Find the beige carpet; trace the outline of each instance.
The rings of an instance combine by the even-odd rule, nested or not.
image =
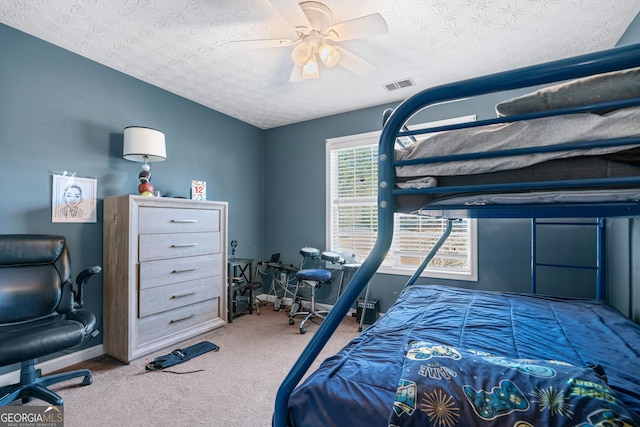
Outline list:
[[[108,426],[184,426],[255,427],[270,426],[276,393],[282,381],[309,340],[318,329],[318,325],[311,323],[305,336],[299,333],[297,320],[295,326],[290,326],[284,310],[275,312],[271,304],[260,308],[260,315],[241,315],[222,328],[179,345],[183,347],[205,340],[210,341],[220,346],[220,351],[206,353],[171,369],[177,371],[205,370],[201,372],[180,375],[163,372],[145,372],[145,365],[157,356],[165,354],[177,347],[170,348],[136,360],[126,365],[108,356],[102,356],[73,367],[90,368],[93,373],[93,385],[79,386],[79,380],[71,380],[51,387],[65,400],[64,415],[65,427]],[[343,347],[349,340],[358,335],[358,325],[352,317],[345,319],[314,364],[313,369],[323,360]],[[45,405],[42,401],[34,401],[30,404]]]

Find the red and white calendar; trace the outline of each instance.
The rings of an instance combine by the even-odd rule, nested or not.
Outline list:
[[[206,200],[206,182],[204,181],[192,180],[191,191],[191,199],[198,200]]]

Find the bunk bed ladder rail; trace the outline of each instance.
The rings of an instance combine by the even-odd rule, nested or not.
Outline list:
[[[445,229],[439,239],[434,246],[408,281],[405,286],[406,287],[413,285],[420,276],[424,270],[435,256],[441,247],[448,238],[452,230],[454,221],[458,221],[456,219],[446,218],[446,224]]]
[[[531,294],[537,294],[537,266],[547,267],[575,269],[582,269],[595,270],[595,297],[599,300],[605,300],[606,296],[606,260],[605,256],[606,228],[606,218],[598,217],[595,222],[559,222],[549,221],[539,222],[537,218],[531,218]],[[569,264],[543,263],[537,261],[537,247],[538,243],[537,228],[539,225],[558,226],[595,226],[596,230],[595,247],[596,245],[595,261],[595,265],[589,266]]]

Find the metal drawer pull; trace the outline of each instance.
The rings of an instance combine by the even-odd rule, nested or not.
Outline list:
[[[190,292],[181,294],[173,295],[172,294],[171,299],[175,299],[189,296],[193,295],[197,292],[194,291],[192,291]]]
[[[191,319],[191,318],[195,317],[195,314],[192,314],[186,317],[174,320],[172,320],[168,323],[171,324],[176,323]]]
[[[196,268],[189,268],[185,269],[175,270],[171,271],[171,273],[179,273],[190,272],[198,269]]]
[[[199,221],[195,220],[188,220],[190,219],[180,220],[173,219],[169,221],[173,223],[196,223]]]
[[[197,243],[188,243],[186,244],[175,244],[171,245],[172,248],[176,248],[191,247],[196,246],[199,244]]]

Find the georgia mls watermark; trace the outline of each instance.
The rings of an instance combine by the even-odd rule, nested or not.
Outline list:
[[[63,406],[5,406],[0,408],[0,427],[63,427],[64,423]]]

